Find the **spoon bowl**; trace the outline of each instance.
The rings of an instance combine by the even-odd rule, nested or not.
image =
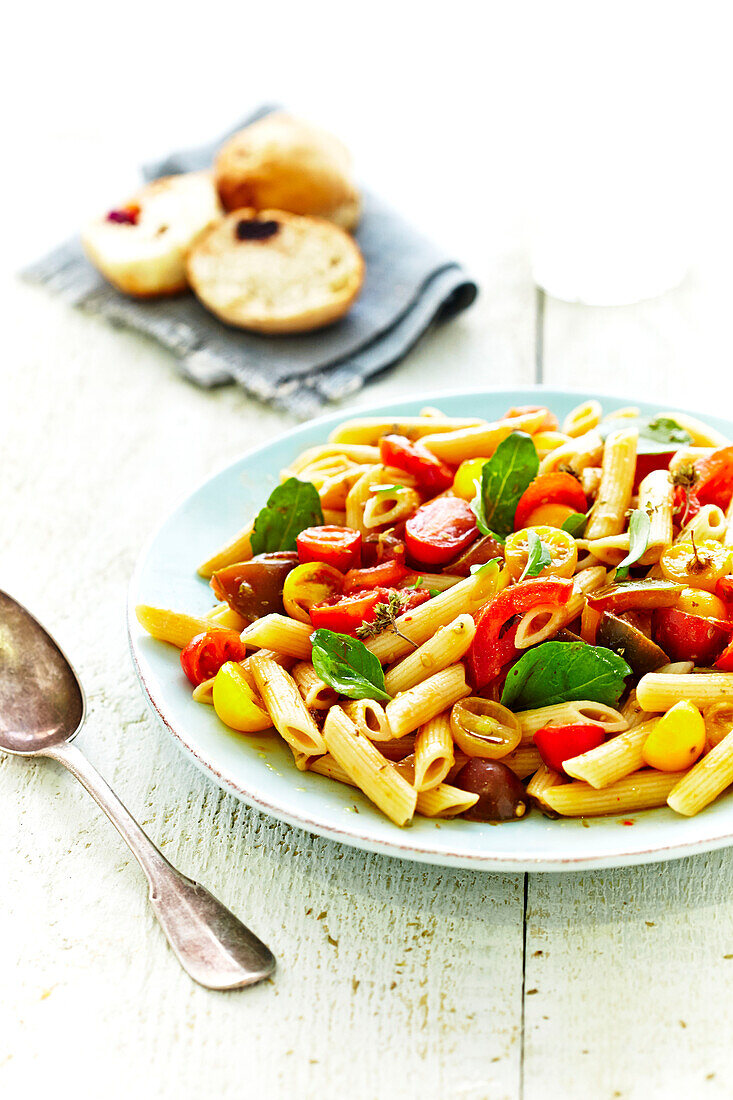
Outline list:
[[[208,988],[219,990],[243,988],[272,975],[276,961],[268,948],[205,888],[179,872],[165,859],[99,773],[71,742],[81,728],[85,717],[85,692],[62,650],[33,615],[9,595],[0,590],[0,750],[23,757],[46,756],[58,761],[80,780],[128,844],[148,879],[150,900],[177,959],[193,979]]]

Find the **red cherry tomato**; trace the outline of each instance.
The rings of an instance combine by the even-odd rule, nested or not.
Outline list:
[[[362,565],[368,567],[380,564],[385,561],[394,560],[404,563],[406,552],[405,540],[387,532],[375,533],[364,536],[362,542]]]
[[[453,482],[453,473],[449,467],[430,453],[427,448],[400,435],[388,435],[382,437],[379,442],[380,458],[383,465],[403,470],[413,476],[420,487],[432,494],[440,493],[451,486]]]
[[[680,528],[685,527],[699,512],[701,508],[701,504],[694,489],[686,490],[682,485],[677,485],[674,490],[673,501],[673,511],[675,521]]]
[[[564,773],[564,762],[572,758],[600,746],[605,741],[605,732],[601,726],[594,724],[575,724],[562,726],[546,726],[537,731],[534,736],[534,742],[545,764],[557,772]]]
[[[714,504],[725,510],[728,506],[733,495],[733,446],[729,446],[716,451],[708,457],[700,459],[695,463],[695,470],[697,477],[695,492],[701,504]]]
[[[733,603],[733,576],[728,575],[719,579],[716,585],[715,594],[726,603]]]
[[[579,482],[572,474],[561,472],[539,475],[530,484],[520,498],[515,512],[514,527],[517,531],[525,528],[533,511],[542,504],[557,503],[565,505],[580,513],[585,513],[588,507],[586,497]]]
[[[237,662],[244,660],[246,656],[246,647],[237,632],[232,630],[218,629],[198,634],[181,650],[180,659],[183,670],[191,683],[196,686],[216,675],[222,665],[230,661]]]
[[[507,588],[481,609],[476,618],[476,633],[467,654],[466,662],[470,680],[476,689],[483,688],[500,673],[503,667],[517,655],[514,639],[517,631],[509,625],[513,617],[539,607],[554,608],[566,604],[573,590],[572,581],[552,578],[535,578]]]
[[[399,591],[400,596],[402,612],[404,614],[416,608],[424,603],[431,598],[430,593],[427,589],[419,588],[417,589],[413,588]]]
[[[675,452],[673,451],[659,453],[652,453],[648,454],[644,453],[637,455],[633,488],[633,492],[637,492],[640,484],[649,473],[659,470],[669,469],[669,463]]]
[[[733,672],[733,643],[730,643],[724,650],[715,662],[714,667],[718,670],[726,672]]]
[[[359,567],[361,563],[361,550],[362,538],[360,532],[344,527],[326,525],[307,528],[298,535],[296,540],[300,564],[318,562],[330,565],[342,572]]]
[[[342,598],[332,603],[314,606],[310,610],[310,618],[315,629],[322,628],[345,634],[353,634],[362,623],[372,622],[375,617],[375,607],[379,602],[389,602],[390,590],[385,588],[376,588],[371,591]]]
[[[467,502],[457,497],[440,497],[420,507],[405,524],[405,538],[408,550],[413,559],[422,565],[442,565],[466,549],[478,535],[475,515]]]
[[[507,412],[503,418],[512,418],[528,413],[544,411],[545,416],[537,430],[541,432],[558,430],[559,424],[558,419],[550,410],[543,406],[526,405],[526,406],[511,407]]]
[[[709,665],[718,657],[730,639],[733,625],[719,620],[694,616],[673,608],[660,608],[654,611],[652,618],[652,638],[667,654],[671,661],[683,661],[690,660],[699,665]]]
[[[397,587],[406,576],[408,571],[404,565],[397,560],[393,559],[365,569],[351,569],[344,578],[344,594],[350,594],[359,590],[365,590],[377,587]]]

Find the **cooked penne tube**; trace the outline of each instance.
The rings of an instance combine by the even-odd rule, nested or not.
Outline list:
[[[310,639],[313,629],[312,625],[273,612],[257,620],[244,630],[239,637],[248,646],[259,649],[270,649],[282,654],[294,657],[301,660],[309,660],[312,652],[312,645]]]
[[[658,561],[662,553],[673,541],[673,483],[667,470],[656,470],[648,474],[642,481],[639,487],[638,509],[646,512],[650,520],[650,529],[646,552],[640,559],[640,565],[648,565]]]
[[[360,531],[363,535],[367,529],[364,522],[364,511],[367,503],[372,497],[372,491],[371,486],[379,481],[384,469],[380,463],[363,469],[364,471],[348,492],[345,502],[345,508],[346,526],[353,530]]]
[[[554,449],[540,461],[539,473],[544,474],[554,472],[565,466],[569,466],[575,474],[580,475],[588,467],[597,467],[602,459],[603,451],[603,441],[599,433],[594,429],[562,446]]]
[[[562,426],[562,431],[573,438],[581,436],[597,427],[600,422],[602,414],[602,408],[598,400],[590,400],[575,407],[566,417]]]
[[[372,493],[364,506],[362,516],[363,529],[367,532],[379,527],[392,526],[410,517],[422,503],[419,493],[414,489],[403,486],[397,486],[383,492]]]
[[[733,546],[733,497],[725,514],[725,533],[723,541],[726,546]]]
[[[586,783],[572,782],[546,790],[543,797],[548,807],[562,816],[581,817],[636,811],[665,805],[669,794],[684,773],[668,773],[645,770],[635,773],[602,790],[597,790]]]
[[[417,797],[416,812],[425,817],[438,818],[453,817],[465,812],[474,806],[478,800],[478,794],[467,792],[446,783],[442,783],[433,788],[419,793]]]
[[[716,505],[705,505],[700,510],[680,532],[675,542],[691,541],[693,537],[699,542],[705,540],[725,541],[727,533],[727,521],[724,512]]]
[[[419,793],[435,788],[446,778],[454,763],[454,749],[448,712],[436,716],[421,726],[415,738],[414,757],[414,785]]]
[[[621,708],[620,713],[627,723],[629,728],[638,726],[648,721],[653,717],[652,713],[644,711],[638,702],[635,689],[631,689],[625,702]]]
[[[642,677],[637,686],[637,700],[644,710],[652,712],[666,711],[681,699],[688,701],[700,707],[705,707],[717,702],[733,702],[733,673],[715,673],[681,674],[648,673]]]
[[[542,767],[543,762],[538,749],[532,744],[527,743],[520,745],[509,754],[501,758],[501,762],[508,767],[521,779],[531,776]]]
[[[693,816],[717,798],[727,788],[733,783],[733,732],[731,732],[695,764],[678,782],[671,791],[667,800],[669,806],[678,813],[687,816]]]
[[[607,580],[607,572],[603,565],[592,565],[581,570],[573,577],[573,590],[567,603],[561,608],[562,614],[560,625],[562,626],[573,621],[582,611],[585,606],[587,595],[603,586]]]
[[[231,629],[240,632],[248,625],[248,621],[227,605],[223,604],[217,606],[207,613],[205,617],[213,624],[224,629]]]
[[[338,701],[338,693],[318,676],[311,662],[303,661],[294,665],[291,671],[294,680],[308,709],[325,710]]]
[[[515,431],[522,431],[531,434],[538,430],[546,414],[543,409],[536,412],[522,414],[514,418],[491,423],[482,423],[453,430],[444,430],[444,424],[439,425],[441,431],[423,436],[421,443],[436,456],[446,462],[457,465],[466,459],[478,457],[491,457],[501,442]]]
[[[514,642],[517,650],[522,650],[553,637],[566,622],[570,621],[564,607],[550,608],[537,607],[521,616],[516,632]]]
[[[355,785],[397,825],[404,826],[413,818],[418,794],[413,787],[404,780],[371,742],[356,727],[340,706],[336,705],[328,710],[323,732],[324,741],[328,752],[347,774]]]
[[[699,459],[708,457],[713,453],[714,448],[707,446],[683,446],[675,451],[670,460],[668,468],[673,475],[679,472],[682,468],[692,466]]]
[[[533,435],[533,441],[539,457],[541,459],[554,450],[571,442],[571,437],[564,433],[559,431],[541,431]]]
[[[544,808],[548,808],[546,797],[547,792],[565,783],[564,777],[542,763],[527,785],[526,792],[529,798]]]
[[[398,741],[392,731],[383,705],[375,700],[359,699],[360,700],[342,701],[340,705],[349,718],[353,721],[357,728],[370,740],[380,744],[380,751],[384,751],[381,743]],[[407,751],[411,749],[413,745],[409,745]]]
[[[593,499],[597,495],[602,476],[602,468],[595,466],[589,466],[580,471],[580,479],[581,487],[587,498]]]
[[[330,459],[350,461],[358,465],[368,465],[380,462],[379,446],[361,445],[350,443],[341,443],[336,445],[332,444],[317,445],[305,450],[291,462],[288,468],[292,475],[298,475],[310,466]]]
[[[136,615],[139,622],[148,633],[158,640],[165,641],[182,650],[196,635],[215,629],[221,629],[208,618],[193,616],[170,610],[139,604],[136,608]]]
[[[606,439],[603,453],[602,474],[597,497],[590,514],[585,532],[585,538],[589,540],[622,533],[626,522],[626,515],[631,499],[636,463],[638,432],[630,428],[611,432]]]
[[[446,625],[462,614],[476,611],[493,597],[497,589],[498,573],[490,570],[483,570],[466,578],[414,610],[399,616],[394,623],[401,634],[390,628],[377,636],[368,640],[366,644],[368,649],[375,654],[382,664],[390,664],[425,642],[442,626]]]
[[[194,687],[192,693],[192,697],[194,701],[205,704],[213,705],[213,686],[215,677],[212,677]]]
[[[208,559],[199,565],[198,572],[202,577],[210,578],[214,572],[225,567],[241,561],[246,561],[252,558],[251,539],[254,523],[250,522],[231,539]]]
[[[630,539],[629,534],[627,532],[596,539],[577,539],[579,553],[584,550],[589,552],[596,561],[602,562],[606,565],[613,567],[617,566],[629,552]]]
[[[642,749],[649,735],[660,719],[653,718],[649,721],[618,734],[602,745],[576,757],[565,760],[563,766],[568,775],[585,782],[596,789],[605,788],[643,767]]]
[[[722,433],[694,417],[684,413],[672,412],[660,412],[655,419],[668,418],[674,420],[677,424],[688,432],[692,438],[692,444],[696,447],[708,447],[719,448],[727,445],[729,441]]]
[[[292,676],[273,660],[258,654],[249,659],[249,665],[261,698],[278,732],[289,745],[300,753],[309,756],[327,752],[323,738],[304,702]]]
[[[443,574],[425,573],[419,573],[415,579],[409,575],[403,582],[396,586],[400,588],[415,588],[433,590],[440,592],[452,587],[464,579],[461,575],[447,573]]]
[[[451,665],[400,694],[386,705],[386,715],[395,738],[405,736],[470,694],[470,689],[465,682],[465,667],[461,663]]]
[[[363,417],[345,421],[330,433],[329,439],[332,444],[366,445],[376,445],[384,435],[393,434],[401,435],[413,440],[438,432],[449,432],[483,423],[480,418],[437,418],[433,416],[420,416],[418,417],[404,417],[391,421],[378,417]]]
[[[536,732],[547,725],[597,724],[607,733],[621,732],[627,728],[628,723],[619,711],[605,704],[589,700],[563,702],[540,708],[516,712],[515,716],[519,722],[522,732],[522,743],[531,742]]]
[[[314,757],[309,760],[307,770],[327,777],[341,783],[352,786],[356,786],[353,780],[329,753],[320,756]]]
[[[439,628],[431,638],[393,667],[385,676],[385,690],[392,696],[410,689],[433,674],[460,660],[468,649],[475,634],[475,624],[471,615],[463,614],[444,627]]]

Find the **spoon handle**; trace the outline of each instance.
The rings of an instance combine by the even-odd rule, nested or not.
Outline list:
[[[155,846],[104,779],[75,745],[65,742],[47,749],[45,753],[62,764],[80,781],[116,827],[144,871],[150,887],[150,901],[175,955],[186,972],[201,985],[216,990],[236,989],[253,984],[271,975],[275,968],[275,960],[270,950],[221,903],[203,887],[176,870]]]

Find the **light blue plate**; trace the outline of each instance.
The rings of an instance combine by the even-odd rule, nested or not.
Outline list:
[[[214,599],[207,583],[196,575],[196,565],[229,539],[263,505],[280,472],[304,448],[325,441],[329,430],[350,415],[414,415],[431,400],[449,415],[497,418],[514,404],[545,403],[562,418],[579,401],[598,397],[606,409],[633,404],[650,414],[659,411],[647,403],[595,394],[537,388],[515,390],[444,394],[328,416],[311,422],[240,458],[202,485],[165,521],[142,554],[131,582],[128,619],[132,654],[139,680],[154,711],[182,748],[214,782],[256,808],[305,829],[363,849],[435,864],[488,869],[554,871],[630,864],[677,857],[724,846],[733,842],[733,797],[725,797],[693,819],[680,818],[667,808],[633,814],[633,826],[625,826],[619,817],[579,820],[550,820],[535,811],[522,821],[495,826],[461,820],[438,821],[416,818],[411,827],[400,830],[378,812],[361,793],[317,775],[297,772],[288,750],[276,735],[242,736],[222,726],[211,707],[193,702],[174,647],[151,639],[138,624],[133,609],[139,602],[199,614],[211,608]],[[733,424],[707,415],[705,420],[733,439]]]

